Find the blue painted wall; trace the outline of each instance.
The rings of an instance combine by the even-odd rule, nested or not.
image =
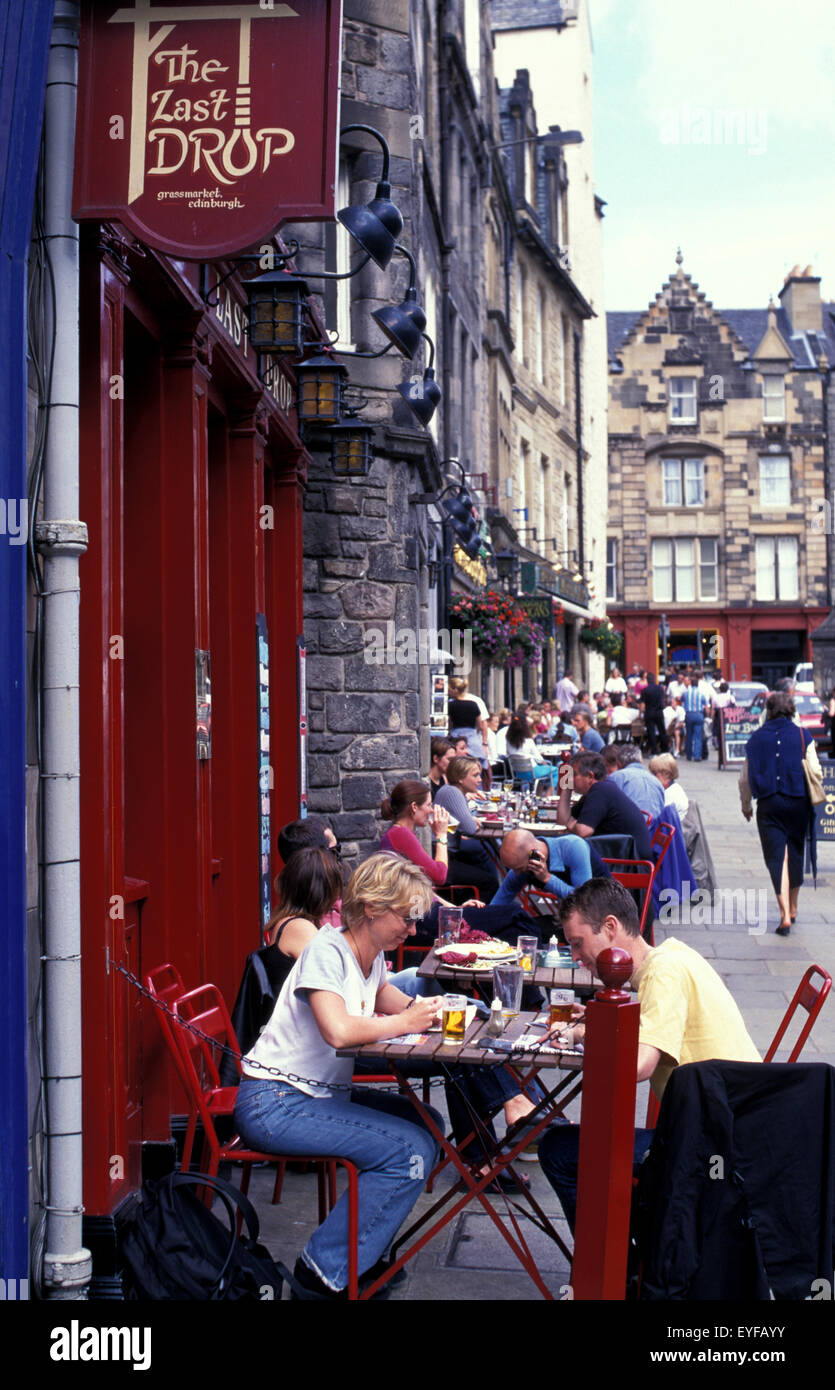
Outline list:
[[[6,524],[10,501],[16,509],[26,494],[26,269],[41,132],[53,0],[0,0],[0,441],[0,519],[4,524],[0,537],[0,1054],[5,1082],[0,1109],[0,1154],[4,1168],[0,1191],[0,1279],[25,1279],[29,1275],[27,1044],[26,977],[25,770],[26,691],[25,646],[26,545],[11,544]]]

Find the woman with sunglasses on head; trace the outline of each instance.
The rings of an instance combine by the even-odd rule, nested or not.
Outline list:
[[[385,956],[414,933],[413,913],[428,910],[432,897],[431,885],[417,867],[389,854],[376,854],[358,868],[347,885],[342,902],[343,931],[325,928],[315,933],[290,972],[269,1023],[244,1060],[234,1124],[246,1144],[269,1153],[330,1155],[350,1159],[359,1169],[358,1253],[361,1282],[369,1283],[383,1273],[390,1244],[421,1193],[438,1155],[437,1145],[407,1097],[352,1086],[353,1058],[336,1056],[338,1049],[426,1030],[438,1016],[438,999],[411,999],[388,982]],[[345,1193],[308,1242],[295,1266],[296,1297],[315,1299],[345,1298],[348,1279],[348,1199]],[[433,1110],[433,1121],[441,1128],[444,1120]],[[279,1075],[266,1074],[262,1067],[274,1069]]]

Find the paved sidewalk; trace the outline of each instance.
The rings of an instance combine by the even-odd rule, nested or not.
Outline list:
[[[699,802],[721,889],[736,892],[736,911],[727,896],[705,923],[697,920],[703,913],[693,905],[690,922],[656,929],[656,943],[671,934],[688,942],[711,960],[738,1002],[757,1046],[765,1051],[802,974],[813,960],[835,974],[835,939],[830,923],[835,923],[835,844],[820,844],[817,891],[812,889],[810,876],[800,896],[797,923],[789,939],[775,936],[779,913],[762,858],[755,823],[746,823],[739,808],[736,771],[717,771],[715,752],[710,761],[695,765],[680,760],[681,782],[688,794]],[[482,1209],[473,1205],[410,1263],[408,1284],[392,1294],[392,1299],[446,1301],[539,1300],[538,1292]],[[250,1190],[262,1220],[262,1238],[275,1256],[291,1266],[316,1224],[316,1184],[313,1175],[288,1173],[281,1205],[271,1206],[273,1170],[255,1170]],[[529,1239],[545,1281],[557,1299],[570,1297],[568,1269],[559,1249],[532,1227]],[[835,1004],[829,998],[804,1053],[804,1059],[835,1063]],[[569,1244],[570,1240],[557,1199],[536,1163],[520,1165],[531,1178],[535,1195]],[[639,1087],[636,1120],[641,1124],[646,1108],[648,1084]],[[433,1086],[432,1103],[442,1109],[443,1089]],[[420,1213],[435,1199],[424,1194],[415,1210]],[[500,1212],[505,1211],[502,1198],[490,1199]],[[577,1118],[579,1102],[568,1113]]]

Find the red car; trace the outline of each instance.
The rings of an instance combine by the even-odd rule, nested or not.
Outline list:
[[[808,729],[817,743],[829,744],[829,736],[824,718],[825,708],[823,701],[816,695],[795,693],[794,700],[797,720],[803,729]],[[764,717],[767,694],[761,693],[756,696],[750,707],[752,712]]]

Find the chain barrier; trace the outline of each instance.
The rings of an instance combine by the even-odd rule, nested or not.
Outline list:
[[[141,994],[166,1015],[173,1024],[190,1032],[202,1041],[217,1049],[241,1063],[246,1059],[247,1067],[255,1069],[291,1085],[300,1084],[331,1092],[352,1092],[355,1088],[352,1083],[324,1082],[272,1067],[251,1057],[246,1058],[229,1045],[206,1033],[187,1020],[180,1017],[161,999],[150,991],[121,963],[113,961],[113,967],[127,979]],[[425,1078],[433,1085],[444,1085],[447,1080],[445,1076]],[[399,1092],[400,1086],[380,1084],[379,1090]],[[406,1059],[403,1066],[409,1067]]]

